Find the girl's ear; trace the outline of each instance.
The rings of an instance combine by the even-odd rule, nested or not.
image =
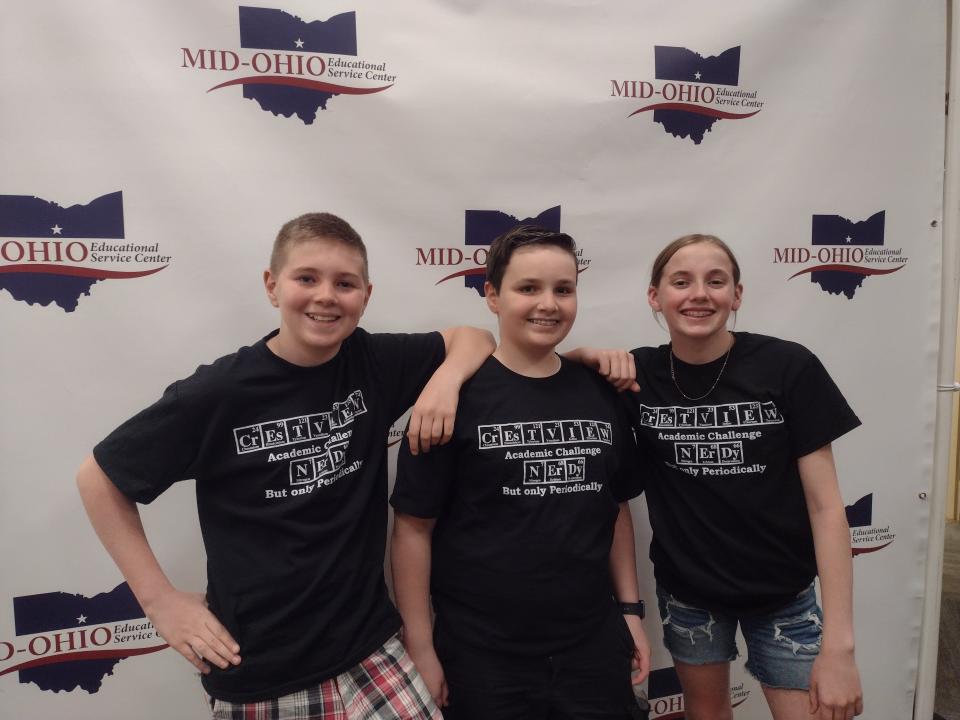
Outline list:
[[[658,289],[652,285],[648,287],[647,295],[648,303],[655,312],[662,312],[661,305],[658,296]]]

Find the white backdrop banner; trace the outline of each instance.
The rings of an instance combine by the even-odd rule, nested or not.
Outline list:
[[[337,0],[272,3],[12,0],[0,29],[0,167],[0,315],[5,333],[0,356],[0,716],[15,718],[204,718],[209,711],[192,669],[158,638],[87,523],[72,479],[79,462],[105,434],[193,368],[264,336],[278,322],[260,284],[272,240],[282,222],[303,212],[326,209],[350,220],[369,244],[375,293],[363,322],[367,329],[416,331],[465,323],[495,327],[480,295],[486,247],[495,235],[526,218],[562,228],[581,246],[580,317],[567,344],[631,347],[665,342],[643,298],[653,254],[669,240],[692,231],[718,234],[738,251],[746,292],[737,327],[800,341],[819,355],[865,424],[834,446],[854,547],[857,652],[869,718],[899,720],[912,714],[929,512],[921,496],[931,485],[940,268],[946,7],[938,0],[903,3],[740,0],[733,2],[418,0],[400,3]],[[143,511],[148,536],[173,581],[183,589],[204,589],[204,561],[191,484],[181,483]],[[682,698],[654,617],[647,619],[655,666],[648,686],[655,717],[682,717]],[[739,659],[734,665],[730,688],[738,719],[767,717],[760,688]],[[645,503],[634,502],[641,581],[649,601],[653,587]]]

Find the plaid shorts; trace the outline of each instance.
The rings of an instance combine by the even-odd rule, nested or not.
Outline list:
[[[274,699],[251,703],[233,703],[211,698],[210,703],[214,720],[439,720],[442,716],[424,683],[397,637],[393,637],[374,653],[346,672],[300,691]]]

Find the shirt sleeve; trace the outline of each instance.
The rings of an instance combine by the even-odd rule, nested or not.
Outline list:
[[[860,421],[823,365],[814,354],[807,352],[807,356],[800,365],[794,377],[786,378],[787,413],[785,418],[788,428],[793,457],[798,458],[818,450],[860,425]]]
[[[434,518],[439,517],[452,492],[454,474],[453,472],[457,454],[455,440],[445,445],[433,447],[429,452],[412,456],[405,438],[400,444],[395,485],[390,501],[395,510],[418,518]]]
[[[378,372],[391,419],[399,417],[412,405],[428,380],[443,361],[445,356],[445,344],[442,336],[438,331],[424,334],[374,334],[370,336],[371,347],[378,366]]]
[[[169,386],[159,400],[126,421],[95,446],[92,454],[104,472],[122,493],[133,501],[146,504],[151,502],[175,482],[194,477],[199,433],[195,432],[184,410],[180,395],[180,381]]]
[[[637,445],[633,430],[629,422],[624,404],[617,398],[612,398],[616,408],[616,422],[615,433],[616,449],[618,456],[618,469],[612,483],[613,494],[617,502],[624,502],[639,496],[644,491],[644,483],[640,473],[640,465]]]

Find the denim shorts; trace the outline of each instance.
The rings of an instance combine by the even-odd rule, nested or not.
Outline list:
[[[739,624],[747,646],[746,670],[762,684],[772,688],[808,690],[812,665],[820,650],[822,630],[822,612],[817,604],[814,585],[812,584],[784,607],[765,615],[739,618]],[[664,645],[675,660],[692,666],[731,661],[739,657],[735,640],[738,618],[711,612],[683,603],[658,586],[657,591],[659,609],[663,625]]]

